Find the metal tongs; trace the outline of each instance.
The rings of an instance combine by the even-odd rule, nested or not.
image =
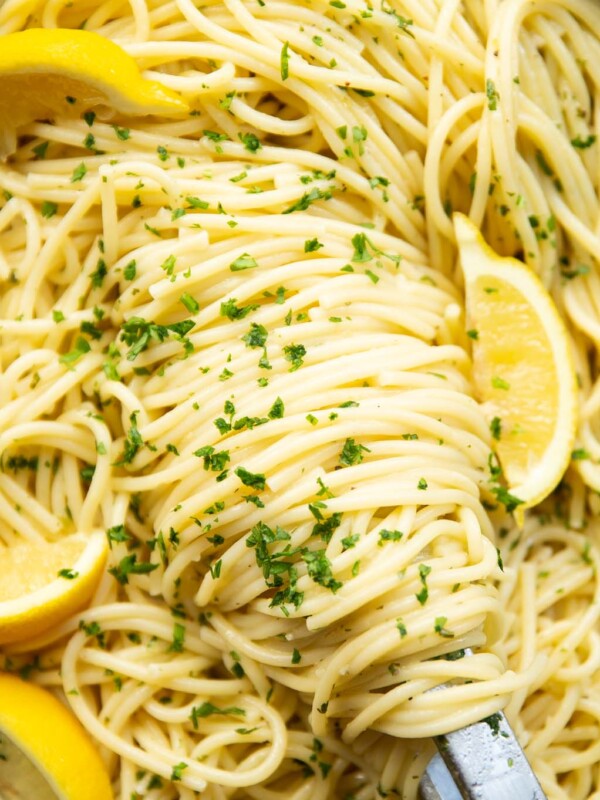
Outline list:
[[[420,782],[418,795],[421,800],[548,800],[545,795],[522,749],[503,712],[498,712],[485,720],[469,725],[445,735],[433,737],[439,752],[430,761]]]

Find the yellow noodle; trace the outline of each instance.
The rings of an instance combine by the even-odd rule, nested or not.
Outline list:
[[[0,539],[6,546],[105,528],[111,543],[109,565],[89,609],[36,639],[5,651],[5,665],[62,694],[102,749],[118,798],[237,800],[369,800],[389,792],[411,799],[433,749],[429,738],[505,709],[550,800],[600,798],[599,532],[600,434],[597,353],[600,334],[598,142],[600,10],[593,0],[399,0],[383,3],[276,0],[146,0],[64,3],[53,0],[7,0],[0,8],[0,36],[28,27],[86,27],[114,40],[134,57],[145,74],[182,93],[194,111],[186,120],[109,118],[36,121],[18,130],[17,150],[0,168]],[[529,516],[522,532],[494,505],[490,433],[471,391],[469,341],[464,329],[450,210],[468,212],[499,252],[519,255],[543,278],[569,323],[580,374],[581,420],[574,466],[552,500]]]

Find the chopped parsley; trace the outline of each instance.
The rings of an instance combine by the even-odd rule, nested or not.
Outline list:
[[[108,572],[122,585],[129,584],[129,575],[139,575],[148,574],[158,568],[158,564],[147,562],[137,562],[137,553],[132,553],[122,558],[117,566],[109,568]]]
[[[544,155],[541,150],[536,150],[536,160],[538,165],[544,174],[550,177],[554,176],[554,172],[552,168],[548,163]]]
[[[342,549],[342,553],[349,549],[355,547],[360,538],[360,534],[352,534],[348,536],[341,539]]]
[[[361,444],[356,444],[354,438],[347,438],[343,446],[339,459],[340,463],[344,466],[351,466],[361,463],[363,459],[363,452],[370,452],[369,448]]]
[[[187,196],[186,200],[190,207],[194,209],[198,209],[205,210],[209,208],[209,202],[200,199],[200,198],[192,196]]]
[[[513,495],[505,488],[501,486],[492,487],[492,492],[498,501],[504,505],[508,513],[512,513],[518,506],[524,503],[524,501]]]
[[[22,469],[28,469],[32,471],[37,471],[39,463],[39,458],[35,456],[28,458],[22,455],[15,456],[10,456],[7,460],[6,467],[16,473],[18,471]]]
[[[242,319],[259,307],[257,304],[251,304],[244,306],[236,306],[236,298],[231,298],[221,303],[220,310],[220,315],[228,318],[233,321]]]
[[[420,591],[415,595],[419,603],[423,605],[427,602],[429,594],[427,583],[427,576],[431,573],[432,569],[430,566],[423,563],[420,563],[418,567],[419,575],[422,587]]]
[[[102,285],[104,280],[108,273],[106,264],[103,259],[99,259],[97,263],[96,268],[90,275],[92,286],[99,289]]]
[[[265,346],[268,336],[268,331],[264,326],[256,323],[251,323],[250,330],[245,335],[241,337],[247,347],[254,348],[261,348]]]
[[[244,147],[248,152],[255,153],[262,148],[262,146],[258,138],[252,133],[247,133],[241,134],[241,132],[238,136]]]
[[[136,276],[137,269],[137,265],[135,260],[131,260],[125,267],[123,271],[123,275],[126,280],[133,280]]]
[[[282,82],[283,81],[287,80],[289,76],[289,43],[287,40],[282,47],[280,59],[280,70]]]
[[[127,541],[131,539],[131,535],[127,534],[124,524],[120,524],[107,529],[106,533],[109,545],[112,550],[112,543],[115,542],[119,543]]]
[[[496,440],[500,440],[501,436],[502,428],[502,423],[499,417],[495,416],[490,423],[490,430],[492,437]]]
[[[204,470],[218,472],[222,472],[230,461],[230,456],[229,451],[216,451],[213,446],[207,445],[193,452],[195,456],[203,459]]]
[[[378,546],[383,546],[387,542],[396,542],[401,540],[403,536],[403,532],[396,530],[392,530],[382,529],[379,534]]]
[[[199,312],[200,306],[198,302],[188,292],[184,292],[179,299],[184,306],[190,313],[195,314]]]
[[[180,653],[183,652],[186,631],[185,626],[180,623],[176,622],[174,625],[172,642],[169,648],[169,652],[176,652]]]
[[[579,135],[571,140],[571,145],[578,149],[586,149],[590,147],[595,143],[597,138],[596,135],[590,134],[586,139],[582,139]]]
[[[260,521],[252,530],[246,541],[246,546],[255,550],[255,557],[257,565],[262,571],[267,587],[277,589],[270,603],[272,607],[281,607],[283,613],[287,616],[288,612],[285,604],[290,603],[297,608],[302,604],[304,594],[296,590],[297,574],[296,567],[288,559],[298,554],[302,548],[293,548],[288,543],[291,538],[290,534],[279,526],[274,530]],[[280,551],[273,551],[271,546],[277,543],[286,543]],[[287,574],[287,584],[284,578]]]
[[[69,568],[63,568],[58,571],[57,576],[70,580],[76,579],[79,575],[79,572],[73,569]]]
[[[332,196],[332,192],[329,190],[322,190],[316,187],[315,187],[308,192],[304,193],[300,199],[287,208],[281,213],[286,214],[307,210],[313,202],[320,199],[329,200]]]
[[[321,248],[325,246],[319,242],[317,238],[313,238],[305,241],[304,246],[304,252],[314,252]]]
[[[153,341],[163,342],[172,332],[177,338],[185,343],[186,334],[193,328],[195,324],[192,319],[164,326],[140,317],[134,316],[123,322],[121,328],[121,338],[130,348],[127,354],[127,359],[132,361],[142,352],[148,348],[149,344]]]
[[[266,485],[266,479],[264,474],[258,473],[253,473],[240,466],[235,469],[234,471],[243,484],[249,487],[258,489],[259,490],[264,490]]]
[[[179,762],[177,765],[173,766],[172,771],[170,778],[171,781],[177,781],[181,780],[182,776],[184,770],[188,768],[188,764],[184,762]]]
[[[298,369],[304,364],[303,359],[307,351],[303,344],[291,344],[284,346],[283,350],[285,359],[291,363],[290,372]]]
[[[64,354],[59,357],[59,362],[70,366],[76,362],[85,354],[91,350],[89,342],[80,336],[76,339],[74,348],[70,351]]]
[[[364,141],[366,141],[368,137],[368,133],[366,129],[362,126],[352,126],[352,134],[353,142],[358,144],[359,148],[359,155],[364,155]]]
[[[190,719],[195,730],[198,728],[198,720],[204,718],[215,715],[228,716],[245,716],[246,714],[245,710],[241,708],[233,706],[222,708],[216,706],[210,702],[203,702],[201,705],[192,707]]]
[[[352,244],[354,248],[354,252],[351,260],[355,263],[361,263],[371,261],[373,257],[371,253],[368,252],[367,245],[368,240],[366,235],[363,233],[358,233],[352,237]]]
[[[504,390],[510,390],[510,383],[503,379],[497,376],[491,378],[491,383],[494,388]]]
[[[494,83],[491,79],[487,79],[486,84],[486,93],[488,104],[488,109],[492,111],[496,110],[499,97]]]
[[[590,273],[590,269],[589,265],[583,264],[579,264],[572,268],[570,268],[568,258],[564,264],[561,258],[561,276],[567,280],[571,280],[579,276],[587,275]]]
[[[271,419],[276,419],[283,418],[285,411],[283,400],[279,397],[277,397],[268,413],[268,417]]]
[[[586,450],[582,448],[572,450],[571,455],[571,460],[586,460],[591,458],[591,454]]]
[[[84,178],[87,173],[87,167],[82,161],[73,171],[71,178],[71,183],[79,182]]]
[[[79,629],[83,631],[88,637],[96,637],[98,644],[101,648],[105,648],[105,635],[101,627],[98,622],[93,622],[86,624],[83,619],[79,621]]]
[[[230,264],[230,269],[232,272],[241,271],[258,267],[256,260],[247,253],[244,253],[236,259]]]
[[[203,130],[203,135],[211,141],[218,143],[230,139],[226,134],[220,133],[210,130]]]
[[[434,631],[441,636],[445,638],[453,638],[455,634],[446,629],[445,626],[447,621],[447,617],[441,616],[435,618],[434,627]]]
[[[48,201],[43,201],[41,207],[41,213],[44,218],[49,219],[57,213],[58,209],[58,204],[54,202]]]
[[[234,90],[226,93],[225,97],[219,100],[219,107],[226,111],[230,110],[232,102],[236,95],[236,91]]]
[[[311,532],[311,536],[317,536],[328,544],[334,532],[340,526],[343,516],[341,512],[336,512],[328,517],[324,516],[319,509],[326,505],[323,503],[309,504],[309,509],[317,521],[313,527]]]
[[[137,427],[137,419],[138,411],[133,411],[130,416],[130,428],[127,433],[124,443],[124,450],[119,460],[115,462],[115,466],[121,466],[132,461],[137,453],[145,443]]]
[[[341,588],[343,584],[335,579],[333,576],[331,563],[327,557],[324,549],[312,551],[305,549],[302,553],[302,558],[307,567],[308,574],[314,582],[328,589],[333,593],[337,592]]]
[[[490,728],[494,736],[498,736],[500,732],[501,715],[498,712],[483,719],[482,722],[487,724]]]
[[[389,179],[381,176],[375,176],[369,179],[369,184],[371,188],[376,188],[377,186],[381,186],[385,187],[389,186]]]
[[[41,159],[45,159],[49,143],[48,141],[45,141],[37,145],[32,148],[33,152],[36,156],[36,158]]]

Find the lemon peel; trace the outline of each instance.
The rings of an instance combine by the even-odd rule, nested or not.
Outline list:
[[[465,281],[467,320],[473,347],[473,373],[477,399],[481,402],[492,432],[494,450],[497,454],[510,495],[518,502],[517,519],[522,518],[522,511],[542,501],[558,484],[569,464],[577,427],[578,405],[576,373],[567,330],[551,297],[535,274],[518,259],[501,257],[488,246],[477,227],[465,216],[457,213],[452,217]]]
[[[87,605],[101,577],[107,557],[108,545],[104,532],[98,531],[88,535],[80,533],[67,536],[56,542],[25,542],[0,549],[0,557],[3,567],[0,573],[0,644],[16,643],[28,640],[59,624]]]
[[[109,777],[95,745],[73,714],[49,692],[10,674],[0,672],[0,795],[20,800],[112,800],[113,796]]]
[[[157,82],[143,78],[134,59],[115,43],[97,33],[81,30],[39,28],[3,35],[0,51],[0,128],[4,141],[4,151],[14,140],[14,132],[17,127],[37,119],[52,119],[58,116],[79,116],[87,110],[100,107],[126,115],[139,116],[151,115],[182,116],[189,111],[188,105],[177,93]]]

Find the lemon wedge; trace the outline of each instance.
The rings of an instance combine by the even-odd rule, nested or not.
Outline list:
[[[39,119],[54,118],[58,116],[78,116],[97,105],[127,115],[154,115],[179,116],[188,112],[190,108],[179,95],[157,82],[143,79],[134,59],[115,43],[96,33],[81,30],[61,29],[31,29],[1,36],[0,55],[0,128],[3,132],[12,131],[18,126]]]
[[[465,283],[468,332],[473,342],[473,368],[476,393],[490,424],[493,442],[514,507],[518,506],[518,520],[523,510],[543,500],[555,487],[568,467],[575,437],[577,421],[577,385],[574,364],[566,328],[552,299],[535,274],[518,260],[499,256],[487,245],[476,226],[464,215],[455,214],[453,220]]]
[[[112,800],[113,796],[109,777],[95,746],[72,713],[47,691],[9,674],[0,673],[0,797],[16,800]]]
[[[87,605],[99,581],[106,562],[108,547],[105,535],[101,532],[95,532],[90,536],[79,533],[67,536],[56,542],[27,542],[0,549],[0,562],[2,566],[0,573],[0,644],[13,643],[28,640],[58,624]]]

